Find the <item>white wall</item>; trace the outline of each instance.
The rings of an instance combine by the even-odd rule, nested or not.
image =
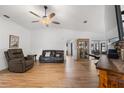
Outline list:
[[[104,17],[105,21],[105,26],[106,38],[107,40],[115,37],[118,37],[118,33],[117,24],[116,18],[115,7],[111,5],[107,5],[109,6],[105,6],[105,19]],[[109,43],[108,48],[113,48],[113,45],[110,45]]]
[[[104,31],[99,31],[101,32],[97,31],[96,32],[88,31],[76,31],[65,29],[49,28],[45,28],[47,29],[41,29],[36,31],[32,31],[31,34],[31,38],[32,36],[31,40],[32,52],[37,53],[39,55],[41,54],[43,49],[60,49],[65,50],[66,48],[66,42],[70,40],[71,40],[75,41],[76,39],[83,38],[89,38],[90,40],[93,39],[93,40],[96,39],[94,40],[98,39],[103,40],[105,39],[105,35]]]
[[[24,28],[13,22],[9,20],[0,18],[0,70],[7,68],[7,63],[4,55],[4,51],[8,49],[9,47],[9,35],[15,35],[19,36],[19,47],[23,49],[25,55],[29,53],[30,49],[30,32],[28,31]]]
[[[115,10],[114,6],[110,5],[107,6],[106,4],[105,9],[105,19],[104,17],[105,21],[105,25],[106,37],[108,39],[115,37],[118,37],[118,33],[117,24],[116,17]]]
[[[83,38],[89,38],[91,42],[91,40],[106,40],[111,38],[114,37],[118,36],[117,27],[115,11],[114,6],[105,6],[104,13],[104,24],[102,24],[103,26],[99,31],[95,31],[95,29],[94,29],[90,31],[77,31],[68,29],[50,28],[39,29],[37,30],[29,31],[26,29],[13,22],[6,19],[4,19],[0,18],[0,60],[0,70],[6,68],[7,66],[7,64],[4,55],[4,51],[8,49],[9,47],[9,35],[16,35],[20,37],[20,41],[19,45],[21,49],[22,47],[25,55],[29,53],[30,52],[35,53],[39,55],[41,54],[43,49],[60,49],[65,50],[66,48],[66,42],[70,40],[72,40],[75,46],[73,47],[76,49],[76,43],[76,39]],[[76,51],[75,49],[74,54],[76,57]]]

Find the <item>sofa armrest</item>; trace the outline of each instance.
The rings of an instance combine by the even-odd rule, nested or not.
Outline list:
[[[41,61],[44,57],[45,56],[41,55],[39,57],[39,61]]]

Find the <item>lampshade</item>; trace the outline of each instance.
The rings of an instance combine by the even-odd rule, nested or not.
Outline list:
[[[51,22],[50,18],[48,17],[44,17],[41,21],[41,23],[45,25],[49,25]]]

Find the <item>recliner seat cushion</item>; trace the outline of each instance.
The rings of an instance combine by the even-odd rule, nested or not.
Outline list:
[[[30,60],[26,60],[25,63],[26,67],[32,65],[33,63],[34,62]]]

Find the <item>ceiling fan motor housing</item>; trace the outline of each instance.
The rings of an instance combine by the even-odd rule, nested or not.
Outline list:
[[[46,9],[49,7],[45,6],[43,7]]]

